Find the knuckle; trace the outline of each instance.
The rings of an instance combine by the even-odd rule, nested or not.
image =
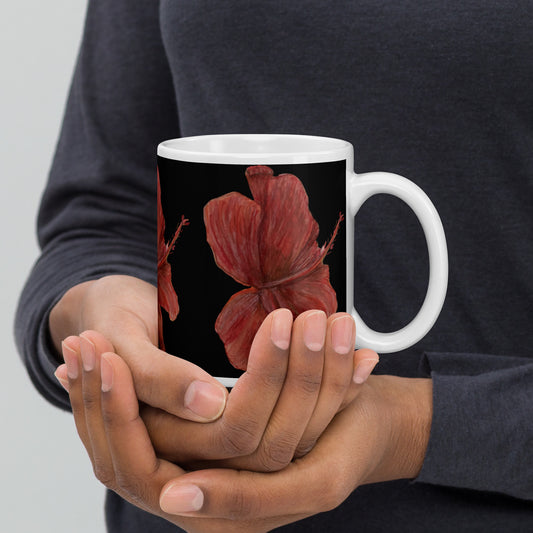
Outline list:
[[[266,472],[272,472],[281,470],[287,466],[291,461],[294,455],[294,446],[292,441],[288,439],[275,439],[262,446],[257,458],[261,466]]]
[[[84,409],[83,400],[76,394],[72,394],[71,392],[70,397],[70,402],[72,409],[73,412],[75,416],[78,415],[82,414]]]
[[[104,425],[107,429],[111,429],[117,427],[118,425],[117,419],[115,414],[113,411],[109,410],[104,407],[102,410],[102,418]]]
[[[270,389],[278,390],[283,386],[285,379],[285,372],[278,372],[279,368],[271,372],[259,373],[254,376],[254,379],[257,379],[259,381],[259,385],[265,388]]]
[[[112,430],[118,427],[119,425],[117,418],[114,412],[111,411],[104,408],[103,410],[102,408],[102,419],[104,426],[106,429],[106,431]]]
[[[244,491],[236,488],[230,495],[226,504],[226,514],[228,519],[235,520],[239,520],[256,518],[258,514],[258,506],[254,494],[249,491]]]
[[[219,437],[220,445],[223,451],[229,457],[242,456],[252,454],[257,448],[261,434],[258,432],[255,424],[247,420],[246,422],[240,422],[223,425]]]
[[[295,377],[295,381],[300,389],[306,396],[313,395],[317,394],[320,389],[322,381],[322,376],[313,374],[306,372],[299,372]]]
[[[93,391],[87,390],[83,390],[82,394],[84,407],[88,411],[92,411],[99,408],[100,403],[99,399],[99,395],[97,396]]]
[[[96,477],[101,483],[111,490],[115,490],[116,486],[115,481],[115,474],[113,468],[106,465],[99,461],[95,459],[93,466],[93,470]]]
[[[316,443],[317,439],[313,438],[314,439],[309,439],[303,440],[299,443],[296,449],[294,456],[298,458],[304,457],[306,455],[313,449]]]
[[[148,468],[141,471],[135,471],[135,467],[124,469],[118,469],[115,473],[115,490],[122,496],[126,495],[127,499],[139,507],[145,510],[149,509],[153,505],[154,499],[154,491],[153,489],[154,483],[157,484],[157,477],[160,466],[160,461],[156,459]]]
[[[328,380],[326,384],[328,397],[344,397],[349,386],[349,380],[345,379],[347,377],[337,376],[329,380]]]
[[[138,501],[142,501],[143,497],[144,489],[139,477],[132,475],[127,472],[120,472],[120,471],[116,473],[116,484],[120,490],[121,494],[126,494],[133,500]]]
[[[101,414],[104,425],[107,431],[112,431],[116,432],[121,429],[135,423],[140,417],[138,410],[130,412],[126,415],[123,413],[118,413],[115,411],[106,407],[105,402],[101,410]]]

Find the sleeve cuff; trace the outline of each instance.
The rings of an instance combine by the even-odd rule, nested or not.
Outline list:
[[[447,486],[502,493],[522,499],[533,500],[533,457],[531,450],[533,439],[533,403],[530,398],[533,388],[533,361],[525,358],[475,354],[426,353],[422,361],[422,373],[433,380],[433,417],[429,443],[421,471],[415,481]]]

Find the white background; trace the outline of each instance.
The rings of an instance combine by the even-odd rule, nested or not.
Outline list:
[[[92,533],[105,531],[103,513],[104,489],[93,476],[89,460],[75,430],[72,417],[47,403],[34,389],[18,356],[13,341],[13,314],[21,287],[38,253],[35,235],[35,218],[41,193],[45,184],[59,129],[71,76],[79,45],[87,0],[39,0],[5,1],[0,2],[0,169],[1,173],[0,220],[2,255],[0,314],[2,368],[0,373],[1,409],[0,458],[0,532],[5,533]]]

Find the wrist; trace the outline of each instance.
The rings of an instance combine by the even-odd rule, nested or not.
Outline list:
[[[364,483],[372,483],[397,479],[412,479],[416,478],[422,467],[429,440],[432,416],[432,379],[404,378],[393,376],[383,375],[369,377],[368,384],[375,390],[377,399],[376,406],[379,410],[374,413],[386,426],[384,453],[378,467],[365,479]]]

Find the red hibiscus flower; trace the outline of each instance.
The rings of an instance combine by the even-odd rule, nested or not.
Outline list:
[[[245,370],[252,341],[261,323],[268,313],[279,307],[289,308],[295,317],[307,309],[322,309],[329,315],[335,312],[337,307],[336,294],[329,281],[329,267],[322,262],[332,245],[342,219],[340,215],[331,239],[320,248],[317,243],[319,226],[310,213],[306,191],[300,180],[292,174],[273,175],[272,169],[266,166],[251,166],[246,171],[246,177],[254,200],[236,192],[231,192],[208,202],[204,208],[204,219],[208,241],[213,252],[216,263],[226,273],[242,285],[249,287],[233,295],[224,306],[215,323],[215,329],[223,342],[229,360],[235,368]]]
[[[182,216],[181,220],[172,238],[169,242],[165,242],[165,221],[161,201],[161,191],[158,171],[157,190],[157,197],[158,211],[157,215],[158,231],[158,300],[159,304],[158,309],[159,314],[158,319],[159,341],[160,347],[164,350],[164,346],[162,324],[162,315],[161,308],[165,309],[169,316],[170,320],[174,321],[179,313],[179,307],[177,295],[172,284],[172,278],[171,267],[168,262],[168,258],[174,247],[183,227],[188,225],[189,221]]]

